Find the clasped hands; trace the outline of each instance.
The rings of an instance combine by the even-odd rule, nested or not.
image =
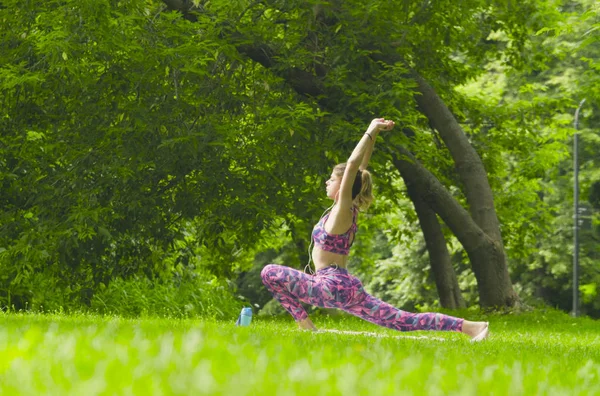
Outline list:
[[[389,131],[389,130],[393,129],[394,125],[395,125],[394,121],[390,120],[387,120],[383,118],[377,118],[372,120],[370,126],[369,125],[369,130],[374,132],[385,131]]]

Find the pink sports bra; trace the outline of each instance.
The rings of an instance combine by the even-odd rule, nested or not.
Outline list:
[[[358,211],[357,207],[353,207],[353,219],[352,224],[348,231],[343,234],[330,234],[325,231],[324,225],[328,218],[330,213],[323,216],[313,229],[312,235],[315,245],[323,250],[342,255],[348,255],[353,242],[354,236],[357,230],[357,223],[356,223]]]

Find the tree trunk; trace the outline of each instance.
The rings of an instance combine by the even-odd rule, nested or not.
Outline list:
[[[486,171],[478,154],[470,143],[466,135],[452,113],[432,87],[422,78],[416,74],[415,78],[420,95],[415,96],[420,111],[427,116],[433,128],[438,131],[454,160],[456,169],[462,183],[471,217],[475,223],[490,241],[484,244],[478,244],[470,249],[465,246],[478,282],[482,306],[512,306],[518,303],[518,298],[513,289],[508,270],[504,248],[500,230],[500,224],[495,209],[492,190],[489,184]]]
[[[512,287],[506,266],[504,250],[477,225],[467,211],[450,193],[432,173],[422,166],[405,147],[395,147],[396,151],[401,155],[393,155],[394,166],[401,171],[406,183],[413,184],[418,194],[445,222],[466,250],[477,280],[481,307],[511,307],[518,304],[518,298]]]
[[[461,293],[457,280],[456,274],[452,265],[450,255],[447,248],[446,241],[440,224],[434,211],[423,201],[412,183],[406,183],[408,195],[414,205],[424,237],[429,255],[430,263],[435,280],[436,286],[442,307],[450,309],[466,308],[466,305]]]

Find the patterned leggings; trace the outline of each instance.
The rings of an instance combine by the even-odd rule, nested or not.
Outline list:
[[[425,313],[415,314],[400,310],[366,293],[360,280],[350,274],[345,268],[329,267],[321,269],[313,276],[285,266],[270,264],[263,268],[261,275],[263,283],[273,295],[292,316],[297,322],[306,319],[308,315],[299,301],[323,308],[339,308],[351,314],[378,325],[401,331],[429,330],[462,331],[463,319],[436,313]]]

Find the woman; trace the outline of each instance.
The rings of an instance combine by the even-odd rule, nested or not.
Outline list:
[[[373,120],[346,163],[337,165],[326,183],[327,196],[334,201],[331,211],[322,217],[313,230],[314,247],[311,254],[317,273],[310,275],[288,267],[271,264],[266,266],[261,273],[262,281],[273,295],[294,318],[302,329],[317,330],[300,302],[327,308],[338,308],[375,324],[401,331],[428,330],[453,331],[465,333],[475,341],[484,340],[488,334],[488,322],[474,322],[438,313],[426,313],[414,314],[400,310],[366,293],[360,281],[346,270],[350,248],[356,232],[358,211],[367,207],[372,202],[370,173],[366,170],[378,132],[392,130],[395,122],[379,118]]]

